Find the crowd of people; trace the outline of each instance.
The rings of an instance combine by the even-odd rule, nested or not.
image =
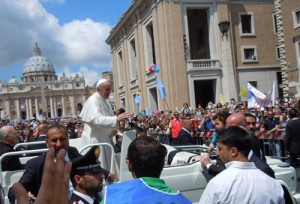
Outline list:
[[[146,115],[144,110],[139,115],[128,114],[123,107],[113,112],[107,100],[111,91],[111,82],[105,79],[100,79],[97,84],[97,92],[91,96],[85,104],[79,118],[68,120],[51,119],[42,121],[32,120],[13,125],[3,124],[0,130],[0,156],[6,152],[17,151],[13,147],[18,143],[40,141],[45,141],[45,144],[27,145],[26,149],[38,149],[48,147],[49,151],[47,155],[43,154],[27,162],[25,167],[19,162],[17,156],[11,160],[2,162],[2,171],[26,169],[15,190],[10,190],[9,198],[13,204],[15,198],[19,199],[24,196],[23,191],[30,192],[27,196],[34,201],[43,196],[43,183],[47,174],[52,174],[46,168],[53,168],[58,171],[66,169],[68,175],[64,175],[69,182],[64,182],[67,189],[62,192],[68,193],[68,199],[62,200],[72,203],[77,203],[80,199],[84,203],[113,203],[122,199],[128,203],[135,203],[137,194],[142,203],[150,199],[156,202],[165,203],[192,203],[176,190],[169,187],[159,178],[164,165],[167,152],[162,144],[183,145],[204,144],[208,146],[209,153],[217,151],[217,164],[212,164],[208,154],[201,157],[200,163],[206,168],[211,175],[215,176],[215,180],[209,183],[206,196],[201,198],[200,203],[220,203],[234,201],[240,197],[229,196],[227,189],[238,188],[234,180],[229,180],[218,195],[210,194],[217,184],[228,175],[235,175],[236,180],[242,180],[240,174],[244,174],[249,182],[243,186],[256,188],[255,179],[260,179],[264,180],[275,189],[276,196],[267,196],[256,193],[256,198],[278,203],[283,203],[283,192],[280,186],[274,180],[274,171],[266,164],[264,144],[256,137],[257,131],[269,134],[276,132],[286,132],[286,137],[285,141],[270,139],[270,153],[279,158],[284,157],[286,150],[290,156],[290,165],[297,167],[297,158],[300,153],[300,142],[296,136],[300,131],[300,123],[298,117],[300,102],[294,99],[286,100],[276,100],[274,106],[259,108],[249,108],[246,102],[236,103],[234,99],[225,104],[209,102],[206,107],[191,108],[188,103],[184,103],[180,110],[172,111],[157,111],[150,115]],[[102,147],[100,156],[94,158],[100,150],[92,148],[84,155],[80,155],[76,149],[69,146],[69,140],[81,137],[83,145],[104,142],[112,144],[115,152],[121,152],[123,133],[132,129],[136,130],[137,139],[133,141],[128,150],[127,157],[128,170],[132,173],[134,181],[109,185],[103,198],[97,194],[103,190],[103,178],[112,184],[115,179],[114,168],[112,173],[103,168],[111,165],[109,155],[110,150]],[[73,164],[71,169],[67,166],[53,167],[54,163],[46,160],[53,157],[58,158],[64,157],[65,162],[70,160]],[[213,132],[212,137],[203,136],[203,132]],[[243,197],[252,203],[253,198]],[[123,195],[123,190],[127,192],[126,199]],[[242,193],[242,188],[235,191]],[[249,176],[254,172],[256,176]],[[259,169],[262,173],[257,174]]]

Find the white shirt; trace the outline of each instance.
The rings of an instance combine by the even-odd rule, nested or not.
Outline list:
[[[234,203],[249,204],[272,204],[270,203],[279,204],[283,204],[285,203],[283,195],[284,193],[282,188],[280,184],[274,179],[270,177],[260,170],[256,168],[255,164],[252,162],[245,162],[233,161],[225,164],[226,169],[220,173],[211,180],[209,182],[203,193],[201,198],[199,202],[200,204],[225,203],[229,203],[236,204]]]
[[[81,193],[75,190],[74,191],[73,193],[78,195],[79,196],[83,199],[90,204],[93,204],[94,203],[94,199],[87,195]]]

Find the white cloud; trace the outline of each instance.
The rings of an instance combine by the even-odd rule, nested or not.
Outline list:
[[[104,41],[108,37],[111,26],[106,23],[96,22],[90,19],[82,20],[76,20],[60,25],[59,20],[52,14],[47,12],[38,0],[0,0],[0,24],[1,30],[0,41],[0,70],[16,64],[24,64],[31,55],[36,42],[38,43],[43,55],[49,59],[55,67],[56,71],[64,69],[66,67],[78,67],[77,70],[81,69],[85,74],[86,81],[98,80],[100,70],[111,66],[110,51],[109,47]],[[64,3],[64,0],[40,0],[44,2],[55,1],[55,2]],[[90,72],[91,69],[98,70]]]
[[[86,67],[81,67],[80,70],[81,73],[84,77],[87,85],[91,86],[95,84],[101,77],[102,79],[102,73],[91,70],[90,70]]]
[[[80,76],[84,76],[86,85],[91,86],[93,86],[101,77],[102,79],[102,74],[99,72],[93,70],[89,70],[87,67],[81,66],[79,72],[72,72],[70,68],[68,67],[64,67],[62,71],[63,72],[57,73],[59,79],[65,72],[65,75],[69,77],[74,77],[77,73]]]
[[[106,65],[110,63],[110,51],[108,45],[106,45],[105,40],[108,36],[109,32],[111,28],[108,24],[104,23],[98,23],[94,22],[90,19],[87,19],[83,21],[76,20],[62,26],[62,31],[60,41],[64,44],[66,53],[67,60],[74,62],[86,62],[94,64],[95,66],[99,66],[101,64],[106,64]]]

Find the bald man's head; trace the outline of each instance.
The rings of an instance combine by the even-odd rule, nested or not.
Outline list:
[[[232,114],[227,118],[226,123],[226,127],[237,126],[246,126],[246,116],[245,118],[244,114],[240,113],[234,113]]]

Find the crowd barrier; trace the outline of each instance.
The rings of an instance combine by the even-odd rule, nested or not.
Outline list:
[[[285,131],[275,131],[271,133],[267,131],[262,132],[260,131],[256,131],[255,134],[260,141],[261,149],[265,152],[263,153],[267,156],[275,157],[279,159],[285,160],[287,156],[286,153],[284,146],[284,141],[286,137],[286,135]],[[213,137],[214,131],[204,131],[202,132],[197,132],[193,134],[192,134],[195,144],[199,145],[203,145],[204,144],[209,145],[209,143],[212,137]],[[170,135],[162,134],[151,134],[151,137],[155,138],[162,143],[172,145],[172,139]]]
[[[284,140],[286,137],[285,131],[278,131],[270,133],[267,132],[269,131],[260,132],[262,131],[258,131],[254,133],[256,135],[258,139],[269,139]],[[196,132],[194,137],[208,138],[207,139],[212,138],[214,131],[206,131],[202,132]]]
[[[286,137],[286,135],[285,131],[276,131],[272,132],[266,131],[262,132],[260,131],[256,131],[255,134],[260,141],[261,148],[266,156],[268,156],[275,157],[282,160],[286,160],[287,158],[286,152],[284,146],[284,141]],[[205,131],[203,132],[199,132],[195,133],[196,141],[197,143],[204,144],[207,142],[209,142],[212,137],[214,133],[214,131]],[[196,138],[198,137],[199,139]]]

